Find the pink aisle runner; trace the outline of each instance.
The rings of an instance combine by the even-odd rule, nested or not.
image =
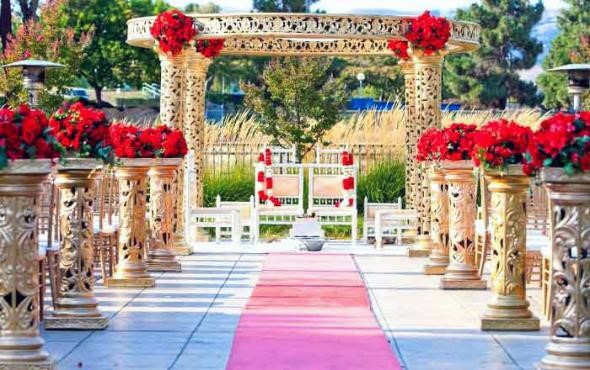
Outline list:
[[[231,370],[275,370],[298,369],[314,370],[335,369],[339,370],[380,369],[401,369],[399,364],[372,312],[364,284],[350,255],[304,254],[271,254],[267,256],[259,281],[240,318],[227,368]]]

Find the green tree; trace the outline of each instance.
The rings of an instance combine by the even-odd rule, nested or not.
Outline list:
[[[334,62],[336,66],[334,69],[334,74],[339,86],[348,96],[353,95],[360,95],[383,100],[398,100],[403,99],[404,89],[404,81],[403,76],[395,58],[391,57],[364,57],[360,58],[336,58]],[[359,91],[360,85],[356,75],[362,72],[365,76],[363,83],[363,91]]]
[[[328,130],[334,126],[340,119],[340,109],[344,106],[345,99],[334,79],[330,75],[329,71],[332,67],[332,60],[323,58],[279,58],[271,61],[264,72],[260,86],[250,85],[246,86],[246,105],[252,109],[260,118],[262,131],[266,134],[272,136],[274,145],[287,146],[296,145],[299,159],[303,157],[321,141]]]
[[[191,3],[186,6],[185,5],[184,11],[187,13],[194,13],[209,14],[220,13],[221,11],[221,7],[213,2],[209,2],[201,5],[197,3]]]
[[[81,65],[81,74],[95,91],[97,102],[102,104],[102,92],[104,88],[128,84],[138,87],[144,82],[151,82],[159,80],[159,63],[151,50],[133,47],[126,44],[127,30],[126,20],[134,17],[152,15],[164,10],[168,7],[163,1],[137,0],[69,0],[65,18],[66,24],[74,28],[78,35],[91,32],[95,35],[86,49],[86,56]]]
[[[47,90],[40,95],[40,107],[48,112],[53,110],[63,101],[62,97],[66,86],[71,86],[80,71],[79,68],[85,56],[84,50],[90,39],[90,34],[81,34],[77,39],[72,28],[63,27],[61,19],[65,11],[67,4],[65,0],[54,0],[45,3],[41,6],[38,20],[31,19],[19,26],[14,35],[9,37],[8,42],[0,58],[0,64],[6,64],[27,58],[42,59],[64,64],[64,68],[51,69],[46,72],[46,83]],[[0,80],[0,89],[6,96],[10,105],[15,105],[27,101],[27,96],[22,85],[22,75],[20,71],[12,70],[3,70],[4,78]]]
[[[543,63],[543,68],[546,70],[566,64],[575,63],[588,63],[590,56],[585,50],[585,41],[590,35],[590,2],[581,0],[564,0],[568,5],[563,9],[558,17],[558,24],[559,34],[552,42],[550,51]],[[569,98],[567,92],[567,79],[565,75],[548,72],[539,75],[538,83],[544,95],[544,105],[549,108],[561,108],[569,106]]]
[[[305,13],[310,12],[310,8],[312,4],[316,3],[320,0],[253,0],[253,10],[261,12],[280,12],[301,13]]]
[[[533,67],[537,57],[542,51],[542,44],[531,36],[531,29],[540,21],[544,9],[541,1],[533,5],[529,0],[482,0],[480,4],[473,4],[467,9],[458,9],[456,19],[479,23],[482,27],[481,48],[472,53],[448,57],[444,74],[445,88],[445,95],[456,98],[474,105],[483,105],[496,108],[504,108],[510,98],[520,103],[532,106],[538,104],[539,98],[533,83],[522,81],[517,72]]]

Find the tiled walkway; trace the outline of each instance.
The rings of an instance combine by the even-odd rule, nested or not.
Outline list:
[[[224,369],[227,361],[240,313],[257,281],[264,254],[195,254],[183,259],[183,273],[157,274],[157,288],[147,289],[106,289],[99,285],[96,289],[101,308],[111,319],[108,329],[96,332],[76,331],[43,331],[47,349],[60,361],[60,369],[143,369]],[[369,288],[374,310],[399,358],[407,369],[488,369],[492,370],[530,369],[542,357],[547,339],[546,323],[543,332],[514,334],[483,333],[479,329],[479,314],[484,308],[490,292],[439,291],[437,277],[428,277],[421,274],[420,269],[423,260],[398,256],[358,255],[354,257]],[[529,293],[536,298],[540,295],[538,289],[531,289]],[[538,302],[534,302],[533,309],[539,314]]]

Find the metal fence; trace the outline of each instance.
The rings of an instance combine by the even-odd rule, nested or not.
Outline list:
[[[243,167],[250,168],[257,159],[259,154],[263,151],[264,144],[257,144],[233,142],[231,143],[221,143],[206,145],[204,152],[204,158],[206,170],[211,174],[216,176],[230,173],[236,167]],[[398,159],[402,160],[404,155],[404,147],[398,144],[385,145],[381,144],[353,144],[348,146],[349,150],[353,153],[356,163],[359,167],[359,173],[364,173],[374,165],[380,162],[394,159]],[[315,159],[315,153],[311,152],[304,160],[304,162],[313,162]],[[340,145],[336,144],[329,147],[341,147],[347,145]]]

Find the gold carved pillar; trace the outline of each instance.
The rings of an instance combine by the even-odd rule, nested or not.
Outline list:
[[[156,164],[151,167],[148,173],[150,181],[150,245],[148,255],[147,263],[149,271],[181,271],[181,265],[177,260],[174,251],[174,242],[173,215],[175,208],[176,200],[173,192],[174,186],[175,172],[182,162],[182,158],[155,159]]]
[[[412,209],[416,208],[414,203],[415,195],[415,180],[417,163],[415,158],[417,149],[416,148],[418,138],[416,134],[415,105],[415,74],[414,65],[409,61],[401,61],[400,66],[404,76],[405,88],[405,105],[404,116],[406,151],[405,182],[406,208]]]
[[[429,56],[423,55],[419,50],[412,53],[415,72],[415,128],[413,133],[417,139],[429,128],[441,128],[441,99],[442,65],[444,58],[444,51]],[[413,177],[414,187],[414,205],[420,217],[416,244],[409,252],[410,257],[425,257],[429,255],[432,245],[430,234],[430,186],[425,165],[421,165]]]
[[[449,263],[449,243],[448,220],[448,186],[445,179],[443,171],[434,164],[430,170],[429,175],[431,191],[431,237],[433,244],[432,250],[428,260],[423,269],[424,273],[428,275],[443,275]]]
[[[17,160],[10,163],[8,167],[0,171],[0,229],[1,233],[0,244],[0,304],[1,308],[0,323],[0,369],[19,369],[52,370],[57,368],[56,363],[43,348],[44,342],[38,331],[39,319],[39,300],[38,223],[40,195],[44,190],[42,186],[51,170],[51,160]]]
[[[590,262],[590,173],[578,174],[569,177],[561,168],[546,168],[541,171],[541,179],[549,191],[551,216],[552,260],[552,279],[550,341],[546,348],[546,354],[539,365],[540,369],[590,369],[590,294],[589,290]]]
[[[94,294],[94,277],[93,218],[93,209],[95,198],[95,172],[99,167],[101,162],[91,159],[68,159],[66,165],[59,165],[55,183],[59,191],[59,214],[60,242],[59,265],[56,294],[55,310],[43,320],[46,329],[104,329],[108,324],[108,319],[98,309],[98,304]]]
[[[155,279],[150,276],[147,270],[147,266],[144,260],[146,239],[146,209],[147,173],[152,163],[152,159],[125,159],[121,165],[115,168],[115,174],[119,184],[119,218],[120,222],[119,231],[118,250],[119,258],[114,276],[106,280],[107,287],[155,287]]]
[[[456,162],[443,162],[443,168],[448,186],[449,210],[449,254],[450,262],[441,281],[441,289],[486,289],[486,282],[482,280],[478,274],[478,270],[475,264],[475,247],[474,243],[475,233],[476,199],[476,186],[472,161],[458,161]]]
[[[492,171],[486,171],[485,175],[491,195],[490,203],[492,212],[490,220],[492,231],[492,284],[491,288],[493,295],[481,320],[482,330],[539,330],[539,319],[532,316],[526,296],[525,264],[526,258],[526,235],[527,219],[526,208],[530,179],[522,173],[522,166],[509,166],[504,172]]]
[[[162,123],[168,126],[184,130],[184,112],[187,50],[185,50],[179,56],[173,57],[164,54],[160,54],[161,73],[161,85],[160,116]],[[174,242],[174,253],[180,255],[188,255],[190,251],[186,240],[184,211],[185,207],[184,182],[184,166],[179,166],[176,175],[172,191],[175,195],[173,218]]]

